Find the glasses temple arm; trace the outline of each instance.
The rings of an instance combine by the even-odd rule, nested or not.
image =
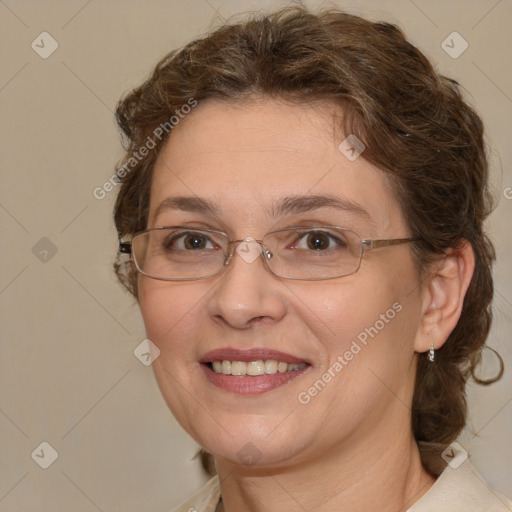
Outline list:
[[[363,247],[368,250],[376,248],[384,247],[406,243],[414,242],[419,240],[419,238],[402,238],[400,239],[386,239],[378,240],[366,239],[362,240]]]

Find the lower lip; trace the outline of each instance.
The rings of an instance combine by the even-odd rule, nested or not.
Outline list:
[[[310,366],[308,365],[298,370],[283,372],[285,373],[266,374],[258,376],[239,376],[225,375],[221,373],[214,372],[207,364],[200,364],[209,382],[220,388],[230,392],[241,394],[260,394],[270,391],[290,382],[307,371]]]

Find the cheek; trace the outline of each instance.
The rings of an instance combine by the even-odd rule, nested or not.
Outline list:
[[[147,337],[158,346],[162,354],[182,352],[183,347],[191,348],[185,333],[191,333],[200,323],[197,318],[201,309],[205,293],[197,284],[193,287],[188,284],[178,283],[169,283],[142,277],[139,281],[139,303],[145,327]]]
[[[294,290],[297,297],[302,297],[304,301],[297,301],[301,308],[295,314],[308,324],[309,329],[320,343],[324,355],[322,366],[331,365],[340,356],[350,362],[350,366],[359,367],[360,363],[377,367],[396,364],[392,358],[398,357],[404,363],[411,358],[412,347],[420,316],[417,293],[411,293],[417,280],[411,265],[406,265],[392,273],[388,270],[381,272],[361,272],[342,280],[323,283],[321,287],[312,287],[301,292]]]
[[[195,429],[194,424],[201,426],[206,420],[201,419],[201,408],[191,413],[191,394],[195,397],[195,401],[201,400],[201,391],[194,388],[195,384],[201,371],[197,361],[197,348],[194,343],[198,336],[198,330],[202,323],[198,317],[200,310],[205,307],[202,300],[208,293],[196,284],[194,287],[181,283],[170,283],[141,277],[139,281],[139,303],[145,327],[146,335],[159,349],[160,353],[152,365],[153,371],[160,390],[168,406],[181,426],[197,439],[192,433]]]
[[[416,325],[417,309],[415,301],[406,295],[388,279],[382,279],[377,286],[374,281],[368,288],[361,279],[357,284],[352,283],[324,286],[322,294],[311,291],[308,295],[307,307],[297,313],[308,324],[322,352],[321,364],[312,377],[305,382],[298,399],[300,404],[308,404],[305,410],[310,415],[324,418],[326,430],[340,431],[340,417],[348,430],[367,421],[376,422],[383,410],[399,396],[404,403],[408,403],[411,386],[411,367],[412,347]]]
[[[364,285],[363,280],[354,278],[352,283],[346,278],[346,282],[334,282],[325,283],[320,287],[301,292],[295,290],[295,295],[301,300],[297,303],[301,309],[296,315],[305,320],[316,334],[318,339],[331,349],[343,349],[347,342],[356,338],[361,334],[360,339],[364,339],[365,330],[378,322],[377,327],[382,330],[381,314],[385,315],[384,320],[394,319],[396,312],[392,305],[399,300],[390,288],[383,283],[379,286],[372,284],[369,291]]]

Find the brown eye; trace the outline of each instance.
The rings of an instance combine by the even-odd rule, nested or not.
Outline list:
[[[298,241],[293,248],[315,251],[323,251],[331,249],[337,249],[346,247],[346,243],[328,232],[322,231],[311,231],[300,236]]]
[[[205,249],[207,244],[207,237],[202,235],[194,234],[186,235],[183,240],[185,248],[190,250],[197,249]]]
[[[306,235],[306,239],[307,247],[313,250],[323,250],[329,248],[329,243],[330,241],[328,236],[324,233],[314,233]]]
[[[209,250],[215,248],[209,238],[205,234],[194,232],[187,233],[180,233],[167,238],[164,243],[165,248],[168,250],[182,250],[186,251],[203,250]]]

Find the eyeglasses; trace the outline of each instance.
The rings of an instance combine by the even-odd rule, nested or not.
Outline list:
[[[173,281],[184,281],[205,279],[219,274],[232,261],[235,245],[238,254],[248,263],[252,263],[260,256],[271,273],[280,278],[299,280],[325,280],[338,278],[353,274],[359,270],[364,252],[374,249],[416,241],[416,238],[390,239],[383,240],[363,239],[355,231],[333,226],[300,226],[274,231],[267,234],[260,240],[249,238],[241,240],[230,240],[227,234],[216,230],[191,228],[186,226],[169,226],[149,229],[135,234],[130,242],[121,242],[119,252],[131,254],[137,270],[142,274],[155,279]]]

